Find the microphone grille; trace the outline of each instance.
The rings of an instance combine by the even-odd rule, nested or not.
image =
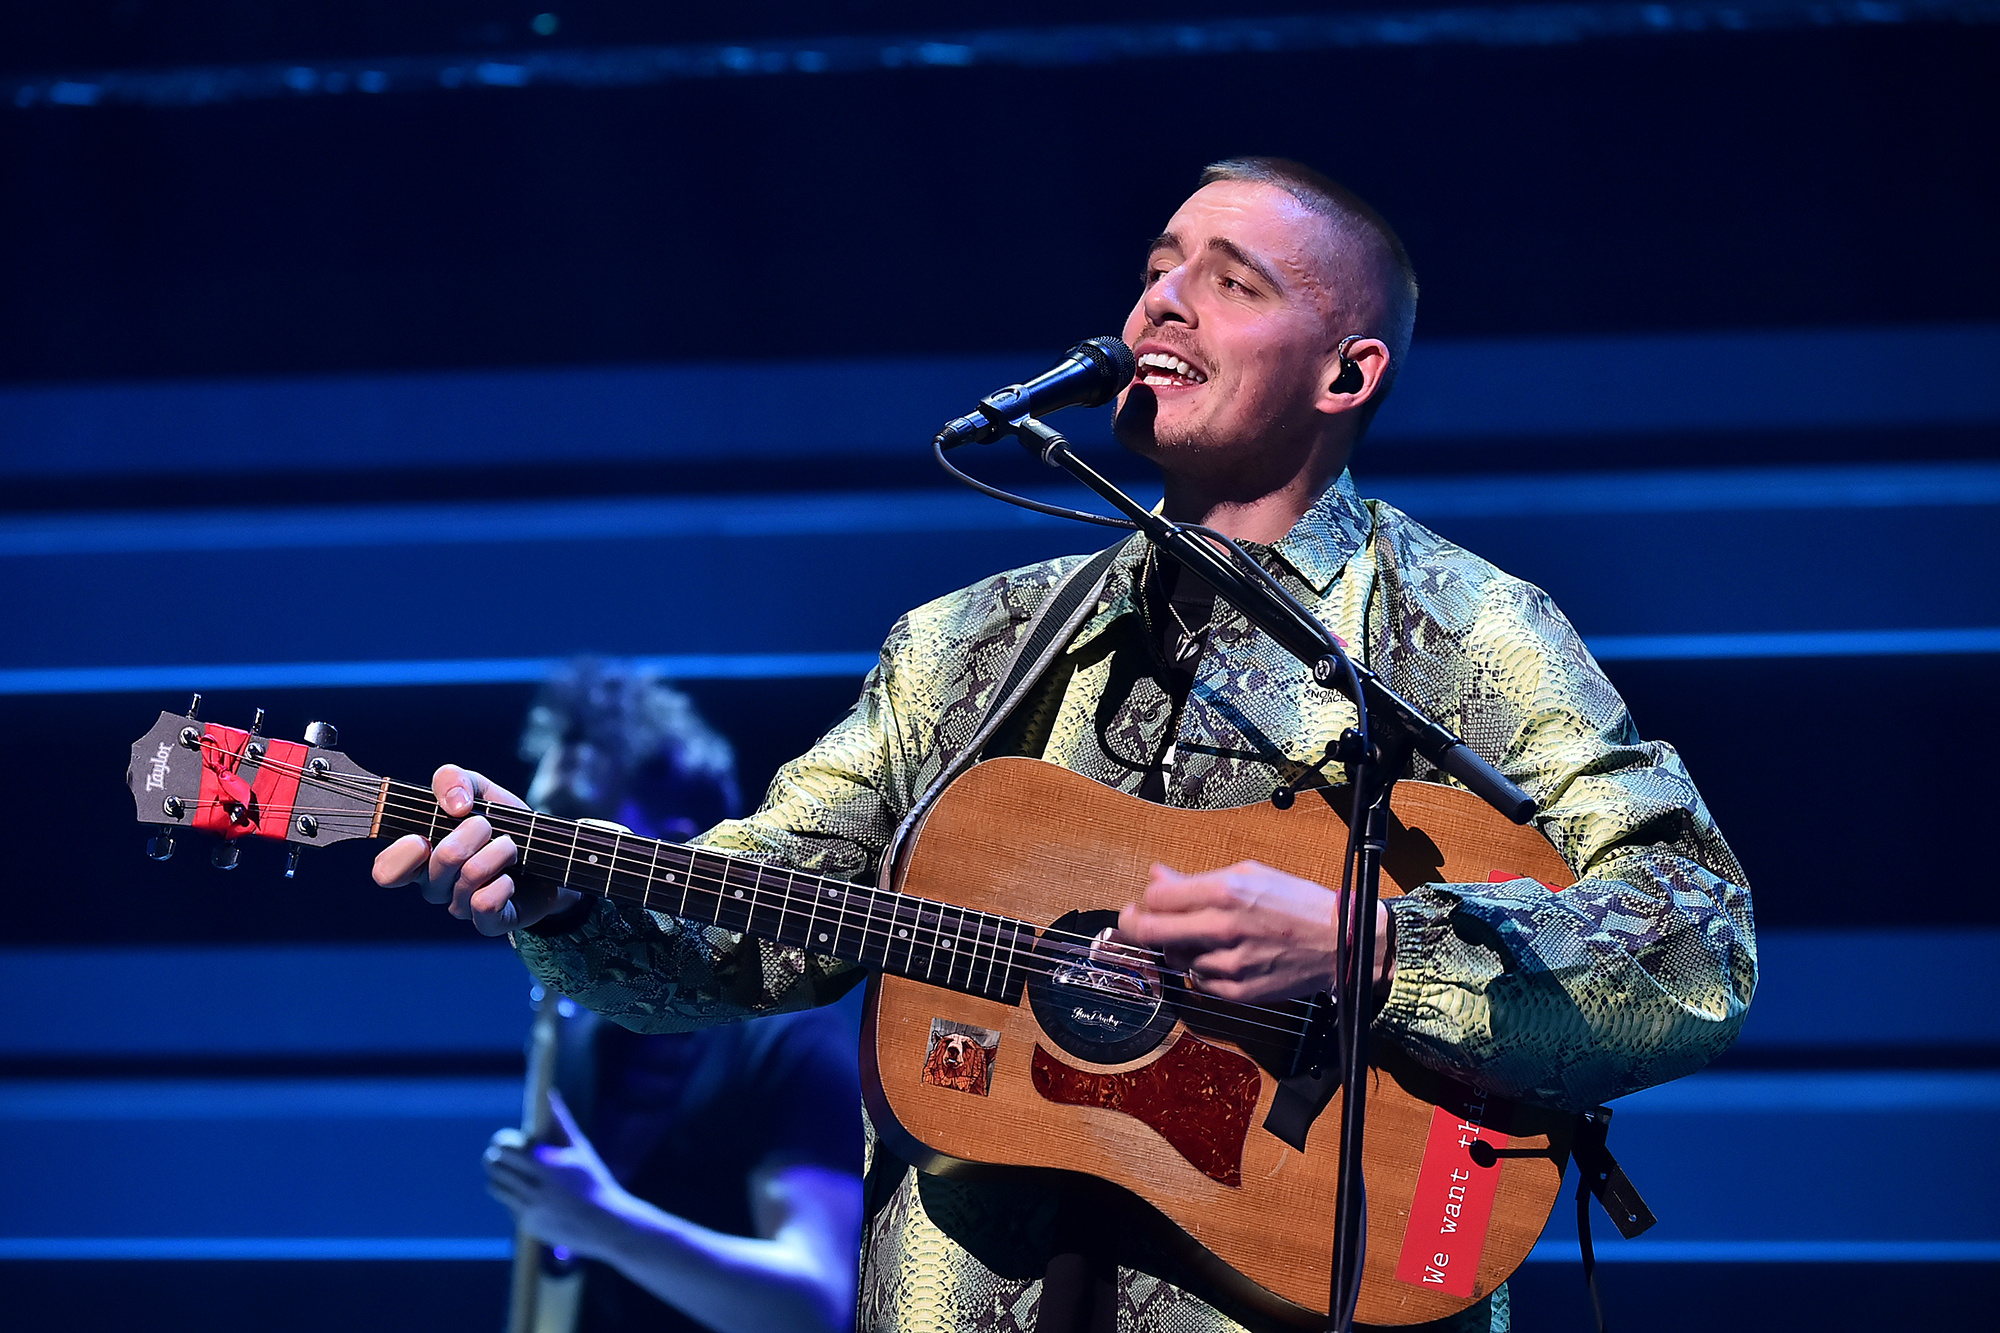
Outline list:
[[[1136,371],[1136,359],[1128,345],[1116,336],[1102,336],[1087,340],[1071,349],[1070,355],[1085,361],[1095,368],[1104,381],[1100,396],[1095,396],[1091,402],[1078,405],[1095,406],[1110,401],[1130,383]]]

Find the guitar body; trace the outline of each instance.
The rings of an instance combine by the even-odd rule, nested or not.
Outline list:
[[[1248,1312],[1298,1326],[1323,1326],[1329,1298],[1340,1095],[1313,1121],[1302,1153],[1263,1126],[1294,1043],[1260,1037],[1256,1024],[1202,1013],[1176,985],[1159,985],[1162,1012],[1121,1049],[1089,1045],[1095,1029],[1144,1009],[1144,997],[1093,1006],[1089,986],[1002,1003],[883,973],[872,978],[863,1038],[864,1087],[874,1125],[895,1153],[925,1170],[951,1176],[1021,1168],[1089,1176],[1118,1187],[1124,1214],[1165,1224],[1158,1233],[1193,1269]],[[942,793],[897,871],[903,892],[1048,926],[1077,911],[1113,912],[1136,895],[1154,861],[1191,871],[1252,859],[1319,883],[1339,883],[1348,790],[1305,790],[1289,811],[1266,804],[1215,812],[1154,806],[1035,759],[1001,758],[976,765]],[[1468,1092],[1376,1043],[1367,1114],[1368,1247],[1358,1321],[1401,1325],[1446,1317],[1490,1293],[1523,1261],[1548,1220],[1568,1154],[1571,1116],[1538,1108],[1477,1103],[1508,1148],[1485,1168],[1498,1174],[1483,1249],[1460,1255],[1455,1286],[1476,1263],[1469,1294],[1451,1295],[1443,1281],[1412,1280],[1405,1248],[1421,1171],[1453,1170],[1436,1155],[1438,1107],[1461,1119]],[[1528,876],[1560,888],[1574,876],[1538,831],[1513,826],[1465,791],[1408,781],[1397,786],[1382,892],[1390,897],[1429,882]],[[1099,914],[1066,923],[1083,938],[1109,922]],[[1426,1234],[1413,1234],[1411,1254],[1430,1255]]]
[[[862,1048],[863,1086],[875,1128],[895,1154],[935,1174],[1036,1171],[1083,1201],[1150,1226],[1220,1304],[1260,1321],[1320,1326],[1328,1307],[1340,1113],[1337,1094],[1301,1068],[1327,1015],[1307,999],[1250,1007],[1204,995],[1099,937],[1144,882],[1151,862],[1204,870],[1251,858],[1325,885],[1339,882],[1347,791],[1309,788],[1290,809],[1178,810],[1143,802],[1041,761],[1006,757],[976,765],[949,786],[926,817],[888,887],[865,887],[760,861],[481,801],[475,811],[520,848],[515,874],[859,963],[872,971]],[[1454,1083],[1377,1042],[1367,1087],[1368,1247],[1357,1318],[1368,1324],[1410,1324],[1448,1316],[1490,1293],[1522,1262],[1545,1225],[1568,1157],[1571,1116],[1502,1102]],[[307,846],[415,834],[434,841],[461,819],[440,810],[429,787],[398,783],[358,768],[315,723],[303,745],[198,720],[165,711],[132,747],[127,779],[139,821],[157,826],[148,854],[166,860],[181,830]],[[1539,832],[1516,827],[1459,789],[1405,782],[1396,788],[1382,891],[1393,896],[1427,883],[1534,877],[1559,890],[1573,876]],[[527,1323],[537,1280],[523,1241],[514,1327]]]

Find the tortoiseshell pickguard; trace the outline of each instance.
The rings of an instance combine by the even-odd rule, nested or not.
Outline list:
[[[1155,1130],[1195,1168],[1224,1185],[1240,1186],[1243,1149],[1261,1087],[1258,1067],[1249,1058],[1185,1034],[1158,1060],[1142,1068],[1122,1073],[1101,1073],[1069,1067],[1037,1043],[1030,1068],[1034,1087],[1045,1099],[1061,1104],[1095,1106],[1128,1114]]]

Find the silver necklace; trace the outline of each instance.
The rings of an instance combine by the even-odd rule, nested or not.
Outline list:
[[[1180,667],[1199,655],[1204,638],[1213,624],[1213,607],[1211,603],[1210,618],[1198,629],[1191,627],[1176,607],[1170,594],[1162,587],[1163,600],[1178,629],[1172,664]],[[1157,569],[1149,569],[1148,573],[1157,576]],[[1153,556],[1149,550],[1148,559],[1150,566]]]

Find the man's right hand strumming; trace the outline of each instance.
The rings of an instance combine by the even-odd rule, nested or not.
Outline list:
[[[374,861],[373,879],[385,887],[419,883],[427,901],[447,905],[451,916],[470,920],[482,934],[498,935],[531,925],[580,901],[582,895],[573,889],[536,883],[521,885],[510,872],[520,856],[516,843],[506,835],[497,836],[484,816],[473,815],[432,846],[422,837],[409,834],[384,849]],[[473,771],[446,764],[434,773],[433,793],[447,815],[463,819],[478,801],[528,808],[518,796]]]

